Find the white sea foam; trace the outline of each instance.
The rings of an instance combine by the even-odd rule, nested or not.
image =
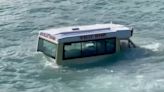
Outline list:
[[[147,49],[149,49],[156,52],[157,50],[158,52],[161,45],[160,43],[153,43],[151,44],[140,46]]]
[[[50,67],[55,69],[59,68],[59,65],[57,65],[54,59],[50,58],[45,56],[45,67]]]

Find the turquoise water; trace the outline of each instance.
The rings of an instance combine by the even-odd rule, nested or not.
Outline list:
[[[164,61],[164,39],[164,15],[164,1],[160,0],[0,0],[0,92],[163,92],[164,88]],[[36,52],[37,40],[37,35],[40,30],[55,27],[61,27],[66,26],[90,24],[101,23],[109,23],[111,22],[116,23],[123,24],[134,27],[135,31],[132,40],[142,48],[130,49],[125,51],[118,54],[117,58],[110,60],[105,60],[113,63],[91,67],[79,68],[62,67],[46,62],[50,61],[42,54]]]

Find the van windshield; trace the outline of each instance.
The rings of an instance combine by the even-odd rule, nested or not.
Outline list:
[[[42,52],[48,56],[53,57],[51,58],[55,58],[56,54],[57,45],[54,43],[53,43],[41,38],[39,38],[38,47],[38,49],[37,50]]]

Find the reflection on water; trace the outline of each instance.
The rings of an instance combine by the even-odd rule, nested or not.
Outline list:
[[[164,88],[164,74],[163,70],[164,62],[163,64],[164,56],[164,46],[162,45],[164,42],[163,38],[164,16],[164,6],[163,8],[164,1],[160,0],[141,0],[143,1],[135,0],[88,0],[19,0],[1,0],[0,3],[0,69],[0,92],[66,92],[85,92],[123,92],[163,92]],[[36,52],[37,40],[37,36],[39,31],[43,29],[48,29],[54,27],[58,27],[78,25],[83,25],[101,23],[110,23],[110,22],[122,24],[134,26],[134,35],[132,39],[134,43],[138,45],[140,48],[128,49],[124,50],[118,53],[111,58],[106,59],[98,63],[88,65],[72,67],[62,66],[58,66],[48,62],[49,61],[53,62],[53,60],[47,58],[42,54]]]

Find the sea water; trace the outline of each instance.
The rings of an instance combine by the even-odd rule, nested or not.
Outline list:
[[[163,92],[164,90],[164,18],[164,1],[160,0],[0,0],[0,92]],[[62,27],[76,25],[83,25],[101,23],[109,23],[111,22],[116,23],[134,27],[134,36],[131,38],[135,44],[139,45],[139,48],[131,49],[121,52],[113,59],[108,59],[104,61],[108,62],[112,62],[93,66],[80,68],[76,67],[74,68],[58,66],[52,63],[49,63],[50,59],[48,59],[41,53],[36,53],[38,31],[54,27]]]

